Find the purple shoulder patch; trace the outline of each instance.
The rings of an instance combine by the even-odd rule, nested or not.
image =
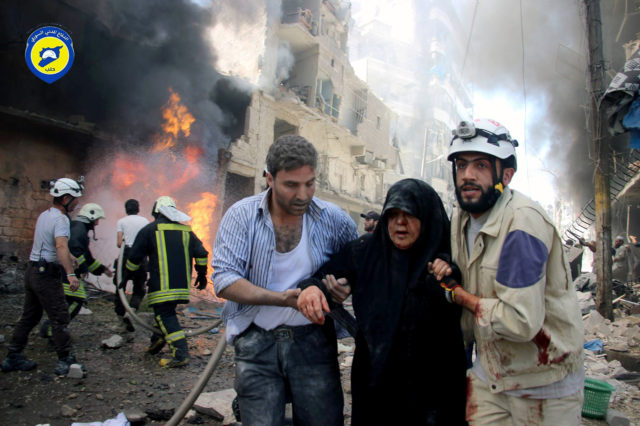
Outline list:
[[[522,288],[530,286],[536,283],[543,276],[548,256],[548,252],[547,248],[543,242],[537,238],[521,230],[509,232],[503,244],[500,256],[496,278],[499,283],[510,288]]]

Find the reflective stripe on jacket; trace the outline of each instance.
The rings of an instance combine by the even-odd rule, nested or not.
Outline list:
[[[189,300],[193,262],[206,273],[208,252],[189,226],[171,222],[163,216],[159,216],[157,220],[147,225],[140,230],[130,251],[126,266],[129,271],[137,271],[145,256],[149,256],[149,266],[150,278],[148,282],[148,304],[153,304],[174,301],[187,304]]]
[[[66,282],[63,283],[63,287],[65,296],[68,296],[85,300],[87,299],[87,297],[84,285],[84,281],[80,279],[78,280],[79,286],[78,288],[75,292],[70,289],[70,284]]]

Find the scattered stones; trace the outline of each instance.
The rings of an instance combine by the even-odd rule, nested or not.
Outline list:
[[[235,421],[235,417],[232,410],[232,402],[236,395],[235,389],[230,388],[222,391],[214,392],[202,393],[195,402],[193,408],[199,413],[211,416],[215,419],[222,422],[222,424],[228,424]]]
[[[609,409],[606,417],[606,421],[609,426],[629,426],[631,421],[627,418],[625,414],[617,410]]]
[[[81,364],[71,364],[69,368],[69,371],[67,375],[68,378],[79,379],[86,377],[86,373],[83,368]]]
[[[83,306],[78,313],[80,315],[90,315],[94,313],[89,309]]]
[[[0,343],[4,343],[5,341],[5,336],[1,334],[0,335]]]
[[[111,349],[115,349],[119,348],[123,345],[124,341],[124,340],[120,335],[114,334],[109,338],[102,341],[102,346]]]
[[[95,397],[98,400],[102,400],[100,401],[104,400],[104,396],[101,394],[96,394]]]
[[[62,416],[65,417],[72,417],[76,415],[78,411],[78,410],[75,409],[67,405],[62,405],[60,411]]]
[[[132,409],[128,409],[124,410],[124,413],[128,420],[132,423],[141,422],[145,420],[147,416],[146,413],[141,410],[137,408],[130,408]]]

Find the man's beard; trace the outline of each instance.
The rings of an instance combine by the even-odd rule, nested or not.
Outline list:
[[[375,222],[372,223],[367,225],[365,225],[364,230],[367,232],[372,232],[375,228]]]
[[[495,204],[501,194],[499,191],[492,187],[485,189],[480,186],[471,184],[464,184],[461,186],[471,186],[481,191],[482,194],[478,200],[474,201],[464,201],[460,187],[456,186],[455,192],[458,203],[463,210],[472,213],[483,213],[492,208]]]

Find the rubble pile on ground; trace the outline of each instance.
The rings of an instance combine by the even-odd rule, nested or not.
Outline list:
[[[585,358],[584,362],[586,377],[604,381],[615,387],[610,406],[626,413],[630,419],[637,419],[640,413],[632,411],[640,399],[640,312],[636,313],[635,302],[625,303],[625,298],[618,298],[614,304],[615,321],[611,321],[603,317],[595,309],[595,304],[593,294],[589,292],[578,292],[578,297],[583,313],[585,336]],[[629,286],[634,292],[629,294],[638,295],[638,286]]]

